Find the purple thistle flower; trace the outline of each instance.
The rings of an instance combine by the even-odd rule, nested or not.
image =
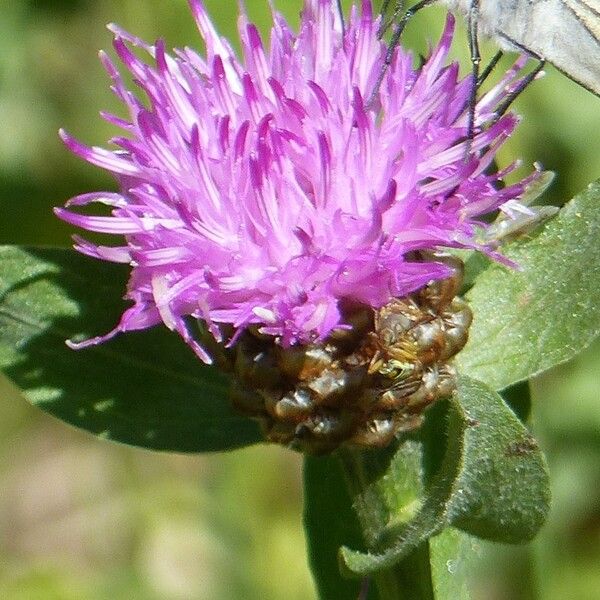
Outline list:
[[[184,319],[189,316],[203,321],[218,341],[233,344],[237,334],[223,341],[220,325],[229,323],[238,333],[252,325],[284,346],[322,341],[336,328],[347,327],[339,307],[341,300],[350,300],[377,309],[453,272],[444,263],[413,260],[415,251],[463,248],[480,249],[499,259],[492,245],[481,245],[481,216],[506,206],[509,219],[519,196],[535,174],[517,184],[498,189],[497,182],[516,166],[488,175],[495,153],[518,123],[510,113],[495,122],[495,109],[520,81],[523,58],[477,103],[475,135],[471,143],[465,142],[470,78],[459,79],[457,63],[446,64],[455,24],[449,15],[441,40],[423,67],[414,69],[412,55],[398,47],[375,102],[367,105],[385,57],[385,45],[377,36],[381,17],[374,18],[370,0],[353,9],[343,29],[332,0],[306,0],[298,35],[275,10],[269,50],[265,48],[256,28],[242,13],[238,22],[244,60],[237,59],[227,42],[217,34],[200,0],[189,1],[207,50],[205,58],[188,48],[167,55],[162,40],[152,46],[112,25],[115,51],[149,101],[145,103],[127,89],[117,69],[103,52],[100,57],[112,81],[112,89],[129,111],[127,120],[105,113],[102,117],[124,130],[125,136],[112,139],[118,150],[84,146],[61,130],[61,136],[71,150],[89,162],[114,173],[120,185],[119,193],[101,192],[76,196],[67,205],[73,207],[95,202],[112,207],[110,216],[88,216],[57,207],[57,216],[87,230],[124,236],[123,246],[99,246],[76,237],[75,248],[87,256],[132,265],[127,297],[134,302],[111,333],[71,346],[78,347],[101,342],[120,332],[146,328],[161,322],[181,334],[205,362],[211,359],[189,330]],[[150,54],[150,65],[132,52],[132,46]]]

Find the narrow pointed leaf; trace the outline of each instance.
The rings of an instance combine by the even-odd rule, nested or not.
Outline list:
[[[104,344],[79,351],[69,350],[64,339],[75,337],[81,339],[106,332],[116,324],[125,305],[121,298],[125,289],[126,271],[118,266],[86,258],[71,250],[0,247],[0,367],[23,391],[29,400],[43,410],[73,425],[108,439],[152,449],[187,452],[218,451],[251,444],[260,440],[260,434],[255,423],[232,412],[227,399],[227,380],[213,368],[203,365],[179,338],[161,326],[145,332],[124,334]]]
[[[531,240],[515,243],[505,249],[505,254],[521,266],[521,270],[512,270],[496,264],[483,272],[467,295],[474,317],[468,344],[456,358],[461,373],[486,382],[494,389],[500,389],[529,378],[555,365],[570,359],[587,346],[600,332],[600,303],[598,297],[600,282],[600,184],[596,182],[564,206],[556,217],[548,223],[540,234]]]

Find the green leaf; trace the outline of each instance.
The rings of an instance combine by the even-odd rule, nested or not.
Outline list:
[[[376,474],[372,481],[366,482],[353,500],[370,550],[366,553],[345,547],[340,550],[344,567],[352,574],[364,576],[392,567],[413,552],[426,540],[439,533],[450,524],[478,537],[502,542],[517,543],[530,540],[544,523],[549,507],[548,476],[544,460],[535,440],[498,394],[480,382],[462,376],[456,396],[450,402],[445,455],[436,473],[430,477],[420,503],[411,519],[399,518],[407,512],[407,501],[399,501],[395,507],[390,499],[401,499],[395,490],[405,488],[405,478],[396,476],[397,465],[403,461],[404,446],[400,446],[385,472]],[[378,532],[373,523],[381,524]],[[427,464],[426,456],[421,463]]]
[[[261,439],[257,424],[232,412],[227,398],[228,382],[216,369],[203,365],[180,339],[162,326],[148,331],[124,334],[104,344],[79,351],[70,350],[65,344],[65,339],[74,337],[80,339],[103,333],[113,328],[125,306],[121,298],[125,290],[127,270],[119,266],[90,259],[69,250],[55,249],[22,249],[14,247],[0,247],[0,368],[22,389],[29,400],[43,410],[73,425],[108,439],[152,449],[187,452],[219,451],[252,444]]]
[[[359,548],[363,544],[361,532],[356,515],[353,511],[345,480],[337,457],[331,455],[324,457],[305,456],[304,461],[304,524],[307,540],[309,562],[320,600],[346,600],[358,597],[361,587],[361,580],[345,578],[341,576],[338,564],[338,549],[345,543]]]
[[[476,540],[470,536],[452,527],[448,527],[438,535],[429,539],[429,548],[431,568],[431,576],[435,600],[471,600],[470,585],[473,576],[477,571],[480,558]]]
[[[448,522],[476,536],[498,542],[519,543],[531,540],[539,530],[548,515],[550,498],[548,473],[543,455],[535,439],[499,395],[484,384],[463,376],[459,383],[458,393],[452,401],[453,410],[460,420],[463,440],[461,472],[454,484],[453,494],[448,510]]]
[[[441,466],[426,490],[411,502],[396,493],[397,488],[412,488],[415,495],[419,489],[414,485],[406,486],[405,475],[406,468],[400,469],[408,449],[409,462],[414,462],[414,457],[419,450],[413,442],[401,445],[390,463],[390,467],[373,482],[365,487],[365,491],[354,499],[354,506],[363,512],[368,513],[371,521],[379,520],[381,528],[377,537],[367,536],[369,551],[365,553],[344,546],[339,553],[343,566],[351,574],[363,576],[374,574],[384,569],[389,569],[411,554],[424,542],[448,525],[448,511],[453,492],[453,483],[459,477],[462,447],[461,432],[455,429],[458,423],[455,419],[451,424],[445,456]],[[377,506],[376,495],[385,499],[387,514],[372,508]],[[361,522],[364,530],[375,529],[363,515]],[[420,474],[418,465],[408,469],[416,474]],[[400,501],[395,505],[390,500],[396,498]]]
[[[570,359],[587,346],[600,332],[600,303],[598,297],[600,280],[600,183],[595,183],[563,207],[557,216],[547,224],[541,233],[531,240],[506,246],[505,254],[521,266],[521,270],[514,270],[495,264],[482,273],[466,296],[475,314],[467,345],[457,356],[458,368],[462,373],[486,382],[496,390],[529,378],[553,366]]]
[[[337,558],[338,548],[343,544],[350,544],[355,547],[363,546],[362,537],[356,515],[352,509],[352,501],[346,490],[348,484],[340,467],[340,463],[335,456],[313,457],[305,457],[304,467],[305,501],[304,518],[309,554],[309,561],[317,587],[319,600],[345,600],[357,597],[366,580],[348,579],[339,574]],[[413,600],[417,598],[434,598],[438,600],[470,600],[468,584],[479,560],[478,545],[474,538],[449,526],[391,569],[376,573],[369,586],[369,600],[374,600],[379,597]],[[418,473],[419,465],[411,464],[405,467],[406,476],[400,486],[406,492],[415,479],[408,474],[412,471]],[[370,465],[382,457],[376,452],[370,458]]]

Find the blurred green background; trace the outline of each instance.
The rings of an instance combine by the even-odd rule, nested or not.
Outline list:
[[[0,598],[29,600],[134,599],[266,600],[314,598],[301,526],[301,461],[296,454],[274,447],[256,447],[226,455],[188,456],[152,453],[99,441],[56,421],[28,405],[9,382],[0,379],[0,476]],[[52,216],[51,208],[77,193],[115,187],[110,177],[70,155],[58,140],[57,129],[62,126],[89,144],[101,144],[115,132],[96,115],[100,109],[119,111],[96,55],[99,48],[109,48],[112,40],[104,25],[112,21],[150,41],[163,36],[169,47],[201,44],[184,0],[0,0],[0,243],[69,245],[70,229]],[[529,547],[513,548],[481,543],[481,570],[474,584],[476,600],[598,600],[600,591],[600,346],[598,342],[577,360],[534,381],[534,427],[548,453],[555,497],[551,519],[536,542]],[[548,76],[531,86],[515,105],[524,122],[501,154],[505,164],[518,155],[527,167],[536,159],[558,176],[546,200],[559,205],[600,175],[600,101],[548,67]],[[405,44],[421,52],[439,35],[445,12],[437,6],[417,16],[406,31]],[[221,32],[234,39],[236,2],[205,1]],[[267,31],[266,0],[245,0],[252,18]],[[275,2],[296,25],[301,1]],[[465,36],[461,28],[454,48],[468,69]],[[492,56],[491,46],[484,44],[485,56]]]

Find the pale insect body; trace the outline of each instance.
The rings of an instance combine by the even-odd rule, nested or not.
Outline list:
[[[441,0],[451,9],[458,10],[471,19],[476,19],[478,32],[494,39],[503,50],[524,51],[541,60],[549,62],[572,79],[600,97],[600,0]]]

